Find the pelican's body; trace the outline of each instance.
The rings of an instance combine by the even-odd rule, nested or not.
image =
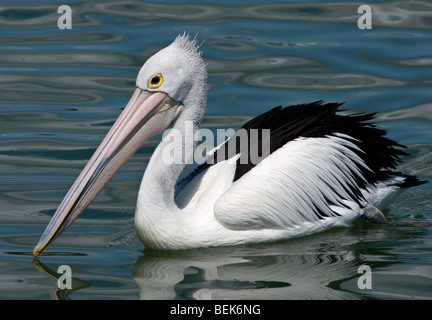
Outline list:
[[[391,172],[402,153],[395,142],[384,137],[384,132],[368,123],[372,115],[345,116],[338,114],[339,103],[324,104],[320,102],[285,108],[275,108],[249,121],[228,141],[209,152],[199,164],[186,165],[186,158],[194,153],[195,143],[188,140],[198,133],[206,102],[206,67],[194,42],[184,35],[178,37],[171,45],[152,56],[143,66],[137,77],[137,88],[127,106],[72,187],[55,214],[34,251],[35,256],[68,227],[89,204],[116,172],[142,144],[152,136],[169,128],[151,158],[144,174],[138,196],[135,218],[135,225],[138,236],[146,246],[161,249],[181,249],[212,246],[219,246],[278,240],[312,233],[334,226],[345,226],[361,216],[368,218],[381,215],[377,206],[401,189],[423,183],[413,177]],[[252,150],[259,147],[265,141],[271,151],[256,162],[250,161]],[[268,129],[270,133],[269,140],[264,140],[264,134],[253,141],[251,132]],[[245,137],[249,140],[247,146],[234,142]],[[171,139],[177,134],[181,139]],[[240,161],[246,155],[247,162]]]

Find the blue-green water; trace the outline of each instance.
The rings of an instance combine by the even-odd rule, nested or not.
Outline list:
[[[0,12],[0,299],[268,299],[407,299],[432,298],[432,183],[409,190],[391,203],[387,226],[358,221],[352,228],[336,229],[311,236],[277,243],[173,252],[162,252],[145,249],[136,236],[133,227],[133,217],[138,186],[157,139],[145,144],[66,233],[54,242],[45,252],[57,254],[43,256],[37,265],[29,255],[59,203],[133,92],[136,75],[144,60],[185,31],[197,36],[209,70],[208,106],[203,126],[209,128],[237,128],[248,119],[275,106],[321,100],[346,102],[345,108],[352,112],[374,112],[390,137],[408,146],[409,154],[398,169],[425,179],[432,179],[432,3],[428,1],[364,1],[372,7],[372,29],[360,30],[357,25],[359,3],[347,1],[274,1],[270,3],[258,0],[237,2],[221,1],[188,1],[184,4],[172,1],[67,1],[72,10],[72,29],[60,30],[57,26],[59,1],[15,1],[1,4]],[[74,277],[73,290],[58,290],[55,275],[60,265],[70,265]],[[372,289],[360,289],[361,265],[370,266]]]

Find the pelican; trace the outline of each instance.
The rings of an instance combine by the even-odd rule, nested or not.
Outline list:
[[[385,137],[385,131],[371,124],[374,114],[340,114],[340,103],[325,103],[321,101],[287,107],[276,107],[246,123],[239,131],[222,144],[209,151],[200,161],[186,166],[186,154],[192,154],[198,143],[192,138],[199,131],[205,108],[207,92],[207,70],[196,40],[183,33],[171,44],[150,57],[138,73],[135,90],[130,100],[61,203],[33,251],[35,258],[80,215],[115,174],[145,141],[165,131],[146,168],[138,194],[135,216],[135,228],[138,236],[146,247],[171,250],[273,241],[306,235],[337,226],[348,226],[359,217],[381,221],[385,219],[378,207],[398,191],[424,183],[415,177],[391,171],[404,153],[399,144]],[[241,155],[247,155],[258,148],[263,153],[265,147],[269,147],[269,152],[256,163],[241,160]],[[255,130],[259,133],[256,139],[249,138],[249,144],[241,143],[242,138]],[[265,128],[271,133],[265,141]],[[170,161],[166,161],[166,154],[171,154]],[[175,133],[182,139],[173,139]]]

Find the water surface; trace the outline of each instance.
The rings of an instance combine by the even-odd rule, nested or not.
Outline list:
[[[428,1],[367,1],[373,11],[371,30],[357,28],[358,3],[339,1],[264,2],[255,0],[238,3],[226,1],[151,2],[131,1],[68,1],[73,13],[72,30],[60,30],[57,26],[59,1],[16,1],[2,4],[0,14],[0,299],[367,299],[432,299],[432,188],[431,183],[406,191],[389,206],[388,226],[359,221],[351,228],[335,229],[311,236],[282,242],[234,247],[161,252],[144,248],[132,230],[136,197],[141,178],[158,138],[152,139],[144,145],[74,224],[46,250],[47,254],[34,264],[30,253],[63,197],[133,92],[137,72],[145,60],[185,31],[197,36],[209,70],[209,88],[207,112],[202,125],[207,128],[237,128],[250,118],[275,106],[323,100],[346,102],[345,107],[349,112],[377,112],[378,123],[387,130],[390,137],[407,146],[408,154],[398,169],[425,179],[432,179],[432,4]],[[58,290],[56,279],[59,265],[70,265],[74,279],[73,290]],[[372,289],[359,289],[359,266],[370,266],[372,273]]]

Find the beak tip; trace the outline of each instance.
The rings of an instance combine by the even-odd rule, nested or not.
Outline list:
[[[32,254],[34,259],[38,259],[37,258],[39,254],[39,248],[37,245],[33,250]]]
[[[34,248],[32,252],[33,258],[36,259],[37,259],[37,258],[44,249],[45,247],[45,245],[41,245],[41,241],[39,241],[39,242]]]

